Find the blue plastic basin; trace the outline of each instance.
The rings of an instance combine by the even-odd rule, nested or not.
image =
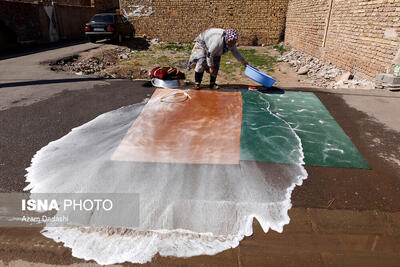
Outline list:
[[[257,82],[266,87],[271,87],[276,81],[276,80],[256,68],[253,67],[249,65],[248,64],[245,70],[245,75],[251,79]]]

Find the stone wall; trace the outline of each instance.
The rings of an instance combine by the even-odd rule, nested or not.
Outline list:
[[[378,73],[390,71],[393,63],[400,63],[400,0],[354,0],[350,2],[343,0],[290,0],[288,7],[285,38],[286,43],[303,52],[330,62],[346,71],[350,71],[360,78],[372,78]]]
[[[240,44],[244,44],[248,45],[275,44],[284,39],[283,37],[288,0],[267,0],[263,1],[241,0],[171,0],[120,0],[120,4],[121,14],[128,16],[135,26],[137,35],[145,35],[151,38],[157,38],[162,41],[175,42],[191,42],[201,32],[210,27],[233,28],[238,30],[240,37]]]

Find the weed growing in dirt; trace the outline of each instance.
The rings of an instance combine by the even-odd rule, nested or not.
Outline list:
[[[157,46],[157,49],[163,50],[167,50],[179,52],[183,52],[190,53],[194,45],[193,43],[180,44],[172,43],[170,41],[170,43]]]
[[[161,65],[169,65],[170,62],[169,57],[165,56],[159,56],[161,57],[157,57],[157,63],[159,63]]]
[[[282,45],[274,45],[273,48],[277,50],[280,54],[281,55],[282,55],[287,51],[285,47]]]
[[[250,65],[255,67],[264,69],[270,72],[274,72],[274,65],[277,61],[277,58],[275,56],[271,56],[265,52],[259,52],[254,49],[239,49],[241,54],[247,61]],[[228,54],[223,55],[221,59],[221,63],[220,68],[221,71],[227,73],[233,73],[239,68],[244,71],[243,65],[235,59],[231,53],[226,53]]]
[[[194,44],[190,43],[180,44],[182,43],[168,43],[166,44],[152,45],[148,50],[139,50],[129,54],[127,60],[120,60],[114,50],[106,51],[101,51],[100,58],[108,62],[112,59],[114,63],[111,65],[104,63],[106,68],[101,73],[104,77],[125,78],[135,79],[138,78],[148,78],[148,73],[152,68],[160,66],[172,66],[177,68],[185,73],[188,80],[192,80],[194,76],[194,70],[186,71],[187,64]],[[277,56],[271,56],[276,54],[272,47],[264,48],[250,48],[244,47],[239,50],[243,57],[253,66],[267,72],[274,72],[274,67],[277,62]],[[232,53],[229,52],[221,57],[220,74],[219,80],[229,82],[231,81],[240,82],[244,80],[247,81],[242,64],[233,57]]]
[[[193,47],[193,43],[181,44],[171,43],[167,43],[169,44],[154,45],[148,50],[140,51],[130,56],[130,60],[137,62],[137,65],[148,67],[150,69],[157,66],[173,66],[182,69],[186,67],[187,60],[189,59],[190,54]]]

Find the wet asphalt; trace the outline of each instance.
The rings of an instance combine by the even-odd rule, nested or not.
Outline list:
[[[302,186],[295,188],[292,197],[294,207],[326,207],[331,200],[335,200],[330,207],[345,209],[370,209],[400,211],[400,169],[397,165],[378,156],[388,150],[396,153],[400,136],[398,132],[386,128],[363,113],[346,105],[343,99],[338,95],[322,92],[314,92],[320,99],[372,167],[372,170],[306,166],[309,176]],[[80,90],[66,90],[47,99],[25,106],[13,107],[0,112],[0,146],[0,192],[21,191],[26,185],[24,176],[32,158],[39,149],[69,133],[71,129],[79,126],[106,112],[128,105],[140,102],[151,95],[155,88],[143,87],[144,81],[133,81],[116,80],[107,81],[108,85],[97,85],[90,89]],[[376,138],[381,139],[381,145],[371,146]]]

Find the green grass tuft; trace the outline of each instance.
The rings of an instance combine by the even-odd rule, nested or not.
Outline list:
[[[190,53],[194,45],[193,43],[189,43],[183,44],[182,45],[170,42],[170,43],[158,46],[155,48],[162,50],[166,50],[180,52],[186,52]]]
[[[262,68],[274,73],[274,65],[277,61],[277,58],[275,56],[271,56],[267,53],[261,53],[254,49],[239,49],[241,54],[251,66],[258,68]],[[220,70],[226,73],[230,73],[234,72],[238,67],[244,72],[244,66],[233,57],[232,53],[228,52],[228,53],[222,56],[221,61]]]
[[[274,45],[273,48],[279,51],[280,55],[282,55],[287,51],[285,47],[282,45]]]
[[[169,57],[165,56],[161,56],[156,59],[157,63],[159,63],[161,65],[169,65],[170,62]]]

